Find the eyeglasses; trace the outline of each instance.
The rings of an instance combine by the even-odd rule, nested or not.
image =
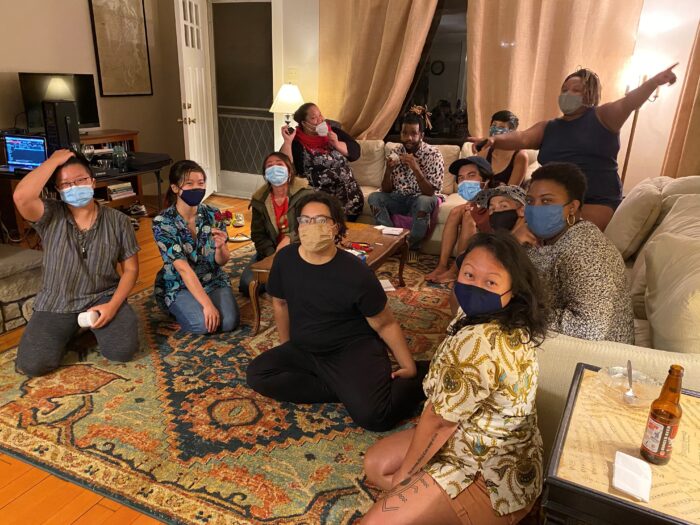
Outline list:
[[[297,219],[299,225],[318,224],[335,223],[334,219],[328,216],[323,215],[319,215],[311,217],[304,215],[300,215]]]
[[[73,186],[81,186],[89,184],[91,180],[91,177],[87,176],[75,180],[71,182],[66,182],[55,185],[60,190],[64,190],[68,189]]]

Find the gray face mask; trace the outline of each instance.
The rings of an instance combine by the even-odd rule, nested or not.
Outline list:
[[[563,93],[559,95],[558,104],[563,114],[566,115],[573,113],[583,105],[583,99],[582,95],[578,94]]]

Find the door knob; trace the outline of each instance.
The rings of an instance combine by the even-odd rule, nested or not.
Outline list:
[[[182,118],[177,118],[176,122],[177,121],[179,123],[183,123],[184,121],[184,119]]]

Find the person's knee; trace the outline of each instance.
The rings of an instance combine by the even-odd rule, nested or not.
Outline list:
[[[261,355],[253,359],[249,364],[246,371],[246,381],[248,386],[253,390],[264,395],[266,392],[266,380],[265,382],[266,372],[265,374],[267,368],[262,358],[264,354]]]
[[[384,196],[382,192],[373,192],[368,196],[367,201],[371,207],[379,207],[383,206],[384,200]]]
[[[382,411],[370,408],[351,414],[351,416],[356,424],[367,430],[375,432],[384,432],[392,429],[394,425],[394,421],[387,417],[387,415]]]
[[[25,355],[18,353],[15,363],[15,370],[18,372],[31,378],[45,375],[57,369],[59,364],[45,362],[38,359],[27,358]]]
[[[436,196],[431,196],[421,195],[417,197],[417,198],[414,204],[415,209],[418,214],[422,213],[424,217],[425,216],[431,213],[435,206],[436,202]]]
[[[220,331],[225,332],[229,332],[235,330],[238,326],[240,321],[240,317],[239,313],[238,308],[235,308],[230,311],[226,312],[221,311],[221,316]]]
[[[376,447],[372,446],[366,451],[363,461],[363,468],[368,481],[374,486],[381,487],[384,473],[383,472],[384,458],[376,451]]]
[[[125,334],[125,337],[119,339],[108,343],[103,343],[104,346],[100,345],[99,349],[102,356],[111,361],[116,362],[130,362],[139,349],[138,329],[135,326],[133,334]]]

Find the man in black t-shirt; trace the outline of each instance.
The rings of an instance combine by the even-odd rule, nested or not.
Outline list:
[[[317,192],[304,198],[300,205],[298,231],[301,244],[290,245],[279,251],[274,260],[266,290],[273,298],[273,309],[281,344],[256,357],[247,368],[248,385],[261,394],[278,400],[298,403],[343,402],[355,423],[370,430],[381,431],[389,430],[401,419],[409,415],[423,397],[421,380],[401,329],[387,305],[387,297],[374,273],[355,256],[337,248],[335,244],[346,230],[342,208],[336,199],[322,192]],[[387,346],[396,359],[400,367],[392,373]]]

